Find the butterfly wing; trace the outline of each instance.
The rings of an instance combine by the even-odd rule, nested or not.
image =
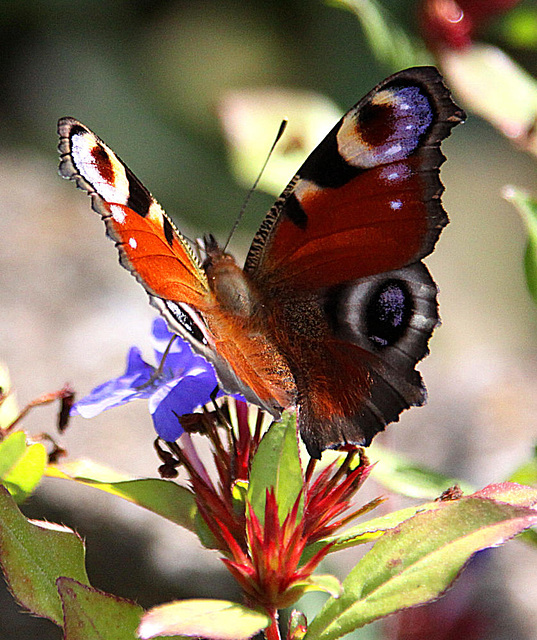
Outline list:
[[[437,70],[430,66],[404,70],[381,83],[344,116],[308,158],[264,220],[253,241],[244,269],[265,293],[268,305],[272,305],[273,328],[278,333],[297,382],[301,432],[311,454],[317,457],[324,448],[349,443],[367,444],[387,423],[398,419],[401,410],[425,402],[425,389],[414,365],[427,353],[427,342],[437,322],[436,287],[421,259],[430,253],[448,219],[439,199],[443,189],[438,170],[445,159],[439,145],[465,114],[454,104]]]
[[[60,172],[62,176],[76,181],[78,187],[84,190],[91,196],[93,208],[104,220],[108,234],[118,247],[121,264],[133,274],[151,295],[174,300],[189,300],[196,306],[201,306],[209,291],[209,287],[206,276],[191,248],[149,192],[112,150],[89,129],[73,118],[62,118],[57,125],[60,138],[59,150],[61,155]]]
[[[277,288],[280,284],[297,289],[315,289],[398,268],[419,260],[430,253],[448,219],[440,201],[443,186],[439,178],[439,168],[445,159],[439,144],[465,115],[452,101],[439,73],[434,67],[418,67],[400,72],[383,81],[345,115],[307,159],[264,220],[253,241],[245,263],[245,270],[256,280]]]

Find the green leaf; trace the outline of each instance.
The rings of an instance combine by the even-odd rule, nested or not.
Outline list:
[[[261,440],[259,447],[253,459],[248,492],[248,500],[260,522],[264,524],[265,512],[266,490],[270,488],[274,488],[281,523],[291,510],[302,490],[304,480],[300,461],[295,416],[289,416],[281,422],[274,423]],[[302,514],[303,506],[301,498],[301,503],[298,513],[298,519]]]
[[[511,47],[531,49],[537,47],[537,7],[528,5],[519,7],[509,11],[503,18],[500,25],[503,37],[506,39]]]
[[[329,0],[328,4],[351,11],[360,21],[370,48],[379,61],[390,66],[394,71],[400,69],[421,64],[431,64],[431,57],[422,42],[416,38],[411,38],[389,15],[380,4],[372,0]]]
[[[47,476],[71,480],[106,492],[115,495],[149,510],[191,531],[196,532],[196,518],[197,508],[193,494],[190,490],[169,480],[149,479],[109,481],[104,481],[104,473],[110,473],[109,469],[104,471],[98,466],[84,461],[84,466],[55,467],[50,465],[45,472]],[[84,476],[73,474],[79,471],[83,471]],[[68,468],[71,473],[65,473],[64,468]]]
[[[0,477],[2,481],[6,474],[8,474],[24,454],[26,447],[26,437],[24,433],[20,431],[13,433],[0,442]]]
[[[23,516],[6,490],[0,486],[0,545],[2,566],[10,589],[19,603],[34,614],[48,618],[60,626],[63,622],[63,612],[56,585],[57,578],[61,576],[71,577],[88,585],[88,579],[84,564],[85,552],[83,542],[74,532],[65,527],[44,522],[29,521]]]
[[[16,502],[21,503],[29,496],[39,483],[44,473],[48,458],[46,450],[42,443],[26,444],[26,435],[19,431],[8,435],[0,444],[0,481],[8,490],[14,498]]]
[[[20,413],[16,402],[15,395],[11,390],[11,383],[8,368],[1,363],[0,364],[0,393],[4,398],[0,401],[0,431],[10,426]]]
[[[258,187],[277,196],[308,155],[331,129],[341,116],[341,110],[327,97],[313,92],[273,88],[259,88],[228,92],[219,104],[219,115],[228,143],[230,164],[238,180],[248,189],[255,182],[284,117],[289,121],[284,135],[273,151],[270,160],[259,181]]]
[[[506,484],[493,485],[473,495],[449,502],[439,502],[437,510],[419,513],[382,537],[350,573],[343,583],[343,593],[339,599],[329,599],[318,616],[313,620],[306,635],[307,640],[333,640],[368,623],[402,609],[427,602],[441,595],[449,586],[472,555],[479,550],[500,544],[529,527],[537,524],[537,512],[531,507],[537,500],[537,491],[531,488]],[[504,500],[512,499],[514,503],[489,499],[494,497]]]
[[[521,216],[526,226],[528,234],[528,238],[524,261],[526,280],[527,285],[533,299],[537,304],[537,200],[522,190],[512,186],[508,186],[503,189],[503,196],[513,204]]]
[[[388,530],[393,529],[419,512],[430,510],[438,509],[439,505],[437,501],[424,504],[418,505],[393,512],[358,524],[346,530],[342,533],[329,536],[309,546],[300,561],[305,562],[328,543],[333,545],[330,549],[329,553],[371,542],[376,540],[384,535]]]
[[[439,55],[439,60],[442,71],[448,85],[464,106],[485,119],[498,129],[511,141],[516,141],[517,146],[537,155],[537,137],[529,135],[534,125],[537,108],[537,82],[535,78],[499,48],[481,43],[476,43],[462,49],[445,49]]]
[[[57,587],[63,604],[64,616],[64,640],[135,640],[135,633],[143,611],[141,607],[133,602],[103,592],[69,578],[62,577],[57,580]]]
[[[510,476],[508,480],[511,482],[526,485],[537,486],[537,447],[533,451],[532,457],[517,468]]]
[[[177,634],[181,635],[208,638],[214,640],[247,640],[270,625],[271,621],[269,616],[263,613],[233,602],[222,600],[199,600],[194,599],[174,602],[150,609],[143,617],[138,630],[139,637],[146,640],[151,638]]]
[[[376,540],[408,519],[419,513],[438,509],[441,502],[437,500],[405,508],[361,523],[347,529],[342,533],[328,536],[309,546],[300,561],[305,562],[328,543],[332,544],[329,553],[371,542]],[[485,497],[522,506],[532,506],[533,492],[531,488],[521,486],[511,482],[492,485],[494,494],[490,495],[487,488],[471,495],[475,497]],[[527,536],[533,532],[527,531],[522,535]],[[531,539],[532,544],[534,536],[530,535]]]
[[[301,612],[297,610],[292,610],[289,617],[289,628],[288,636],[289,640],[302,640],[306,632],[307,628],[307,619],[305,615]]]
[[[473,492],[473,487],[457,479],[440,474],[401,455],[375,444],[368,451],[368,456],[371,462],[378,460],[370,476],[390,490],[409,497],[421,499],[436,499],[443,491],[457,484],[465,493]]]

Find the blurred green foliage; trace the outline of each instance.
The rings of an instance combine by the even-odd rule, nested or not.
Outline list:
[[[271,85],[299,87],[326,93],[345,109],[381,79],[409,60],[411,43],[419,43],[416,2],[383,1],[386,24],[379,27],[380,14],[374,3],[362,3],[362,24],[350,10],[338,10],[318,0],[278,0],[267,4],[264,0],[187,2],[183,0],[41,0],[4,0],[0,8],[0,144],[38,147],[53,160],[56,122],[59,117],[72,114],[100,134],[130,165],[173,216],[218,231],[229,229],[243,195],[228,174],[224,147],[215,108],[226,90]],[[378,38],[379,28],[385,38],[397,24],[397,41],[405,41],[405,59],[386,54],[383,64],[376,61],[369,45]],[[256,193],[258,216],[250,215],[245,226],[255,228],[271,199]]]
[[[381,68],[374,60],[358,22],[349,11],[336,10],[317,0],[280,0],[268,3],[262,1],[212,0],[204,2],[129,0],[45,0],[38,2],[19,0],[3,0],[0,9],[0,143],[4,146],[21,145],[40,148],[53,161],[56,143],[55,125],[58,118],[70,114],[94,129],[122,156],[174,217],[196,222],[200,229],[227,230],[240,206],[242,192],[228,175],[224,144],[215,109],[226,90],[269,85],[300,87],[324,92],[344,107],[352,104],[393,68]],[[413,23],[407,7],[391,0],[392,18],[397,23]],[[246,224],[253,229],[272,200],[261,195],[257,220],[252,214]]]

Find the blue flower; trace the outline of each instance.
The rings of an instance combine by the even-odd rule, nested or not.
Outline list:
[[[212,366],[202,356],[194,355],[189,345],[177,336],[166,358],[162,374],[152,381],[156,368],[144,361],[138,348],[133,346],[129,351],[125,373],[96,387],[85,397],[74,404],[70,414],[90,418],[108,409],[125,404],[136,399],[147,399],[157,434],[166,441],[175,441],[183,432],[178,418],[209,402],[211,394],[217,386],[217,380]],[[169,340],[174,336],[167,329],[163,318],[158,318],[153,322],[152,335],[156,361],[160,362]]]

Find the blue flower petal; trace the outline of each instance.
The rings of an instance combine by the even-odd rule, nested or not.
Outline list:
[[[197,408],[209,402],[210,396],[217,384],[216,377],[212,368],[201,367],[192,370],[191,374],[170,383],[161,388],[150,398],[149,405],[157,434],[166,441],[174,441],[184,432],[180,424],[179,417],[184,414],[191,413]]]
[[[194,367],[204,366],[208,369],[212,369],[212,365],[208,364],[202,356],[195,354],[187,341],[173,333],[169,332],[165,321],[161,318],[156,318],[152,327],[152,341],[156,360],[159,364],[171,338],[175,339],[165,360],[164,369],[165,378],[168,379],[182,375],[188,375],[189,370]]]
[[[133,346],[128,353],[126,372],[121,376],[110,380],[96,387],[86,396],[74,404],[71,410],[71,415],[79,415],[86,418],[91,418],[108,409],[125,404],[137,398],[148,398],[154,394],[154,386],[150,386],[140,389],[143,384],[149,381],[155,370],[152,366],[148,364],[142,359],[140,350]]]

